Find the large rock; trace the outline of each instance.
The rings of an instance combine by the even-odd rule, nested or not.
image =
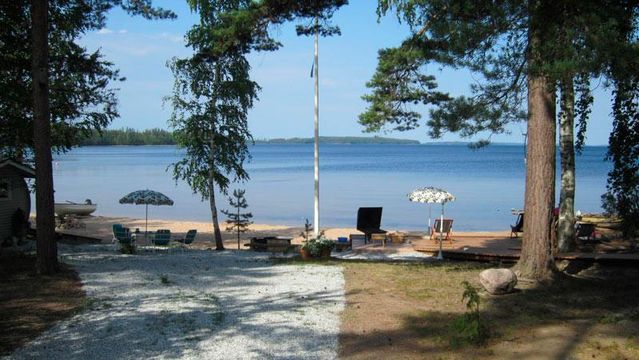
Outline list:
[[[488,269],[481,272],[479,276],[480,282],[485,289],[491,294],[498,295],[512,292],[517,283],[517,278],[514,272],[509,269]]]

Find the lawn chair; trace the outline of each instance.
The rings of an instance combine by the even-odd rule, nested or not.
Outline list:
[[[357,224],[357,230],[361,231],[365,236],[365,244],[371,240],[371,234],[386,234],[387,231],[380,229],[381,220],[382,214],[382,207],[362,207],[358,209]]]
[[[154,236],[151,240],[154,245],[159,246],[168,246],[171,239],[171,231],[167,229],[159,229],[161,230],[157,230]]]
[[[180,243],[181,243],[183,247],[190,247],[190,246],[194,241],[197,234],[197,230],[193,229],[187,232],[184,238],[174,240]]]
[[[518,233],[523,233],[524,229],[523,230],[524,222],[524,213],[520,213],[518,216],[517,220],[515,225],[511,225],[511,232],[510,237],[513,238],[513,234],[515,237],[519,237]]]
[[[129,228],[124,227],[120,224],[114,224],[112,228],[113,230],[113,244],[119,244],[122,252],[132,254],[136,250],[134,245],[135,239],[131,235]]]
[[[443,229],[440,229],[441,224],[441,219],[435,219],[433,227],[431,232],[430,239],[432,240],[433,238],[437,239],[437,235],[441,233],[445,234],[444,240],[448,240],[452,245],[452,235],[451,237],[452,229],[453,219],[443,219]]]
[[[575,235],[576,239],[586,241],[592,241],[596,240],[596,233],[595,231],[596,225],[592,223],[588,223],[578,222],[576,224]]]
[[[116,243],[116,242],[129,244],[133,242],[133,240],[131,236],[129,228],[124,227],[122,224],[113,224],[112,226],[112,230],[113,236],[112,243]]]

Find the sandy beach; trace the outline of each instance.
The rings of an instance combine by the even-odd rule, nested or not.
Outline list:
[[[138,229],[141,233],[145,232],[145,219],[137,219],[126,217],[116,217],[90,216],[79,220],[80,227],[64,229],[59,229],[58,232],[100,239],[102,243],[112,243],[112,225],[118,223],[133,230]],[[154,232],[160,229],[170,229],[174,239],[182,236],[189,230],[194,229],[198,231],[195,247],[204,248],[213,246],[213,231],[211,222],[148,219],[148,232]],[[251,237],[272,236],[287,236],[293,238],[292,243],[299,244],[303,241],[302,233],[304,229],[300,227],[292,227],[280,225],[260,224],[252,224],[247,232],[241,235],[242,243],[246,243]],[[326,237],[332,239],[339,237],[347,237],[351,234],[362,234],[354,228],[328,228],[323,230]],[[225,231],[225,223],[220,223],[222,234],[226,247],[237,247],[237,237],[236,233]],[[146,243],[142,234],[138,238],[141,244]],[[402,231],[398,229],[389,229],[389,232]]]
[[[408,261],[429,257],[439,249],[439,243],[429,238],[424,232],[385,228],[390,233],[400,232],[406,235],[404,243],[392,243],[388,240],[386,246],[379,242],[364,244],[364,235],[355,228],[342,228],[337,227],[323,229],[326,237],[330,239],[353,236],[353,250],[346,253],[333,251],[333,257],[348,259],[360,259],[398,261]],[[443,241],[443,249],[484,252],[486,247],[490,247],[492,252],[500,254],[509,254],[516,253],[521,245],[520,238],[510,238],[510,230],[498,231],[466,232],[452,232],[453,242]],[[140,246],[152,245],[150,237],[144,238],[145,220],[126,217],[118,217],[90,216],[79,220],[79,226],[65,229],[58,229],[58,232],[79,236],[93,238],[104,244],[112,244],[112,225],[118,223],[135,231],[138,228],[140,232],[135,242]],[[198,231],[196,240],[192,247],[205,250],[215,248],[212,226],[209,222],[149,219],[148,230],[151,234],[159,229],[170,229],[174,239],[182,237],[188,230],[193,229]],[[241,235],[240,250],[247,250],[251,237],[284,236],[292,238],[292,244],[302,244],[304,228],[267,224],[252,224],[249,230]],[[223,222],[221,227],[225,249],[238,249],[236,233],[226,232]]]

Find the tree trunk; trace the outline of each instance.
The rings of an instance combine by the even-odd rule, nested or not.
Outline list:
[[[557,230],[558,246],[558,250],[562,252],[572,251],[575,247],[575,220],[574,209],[575,187],[575,171],[574,130],[574,90],[572,78],[569,78],[561,83],[561,98],[560,137],[561,168],[560,210]]]
[[[214,237],[216,246],[216,250],[225,250],[224,246],[219,225],[217,208],[215,201],[215,186],[213,175],[214,157],[214,153],[215,147],[213,138],[211,138],[211,150],[209,157],[210,163],[209,165],[210,167],[208,183],[209,187],[209,200],[212,220],[214,233]]]
[[[522,245],[521,257],[515,268],[519,277],[537,280],[547,280],[551,277],[555,268],[552,253],[551,237],[552,227],[552,211],[554,202],[555,180],[555,153],[556,149],[555,140],[556,133],[555,110],[555,99],[554,92],[546,77],[537,75],[528,75],[528,123],[527,127],[528,137],[525,201],[525,219],[526,225]]]
[[[55,227],[51,143],[51,134],[48,87],[48,7],[47,0],[31,0],[31,13],[33,44],[32,56],[33,98],[34,113],[33,118],[35,164],[36,174],[36,212],[37,242],[36,246],[37,258],[36,267],[39,274],[49,274],[57,271],[57,245],[55,239]]]

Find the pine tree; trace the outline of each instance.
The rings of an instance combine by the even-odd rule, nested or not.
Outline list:
[[[118,80],[117,70],[110,69],[112,64],[102,60],[99,51],[88,55],[85,49],[75,43],[86,31],[103,27],[107,10],[117,6],[122,7],[126,12],[150,18],[175,18],[175,13],[158,8],[153,8],[150,0],[106,0],[87,2],[33,0],[25,1],[2,2],[0,6],[0,26],[11,31],[1,31],[0,38],[0,86],[3,90],[0,98],[0,155],[34,162],[36,169],[36,183],[37,269],[39,273],[45,274],[57,271],[57,246],[55,241],[53,179],[51,163],[52,150],[67,150],[78,144],[80,132],[86,134],[92,129],[102,129],[116,116],[114,91],[109,87],[109,81]]]
[[[554,270],[551,240],[554,234],[551,211],[554,205],[556,122],[556,90],[560,82],[581,77],[588,81],[594,77],[619,78],[608,71],[612,62],[637,63],[636,59],[623,53],[636,38],[637,4],[620,1],[547,1],[541,0],[500,2],[476,0],[461,1],[451,0],[378,0],[378,12],[381,16],[392,10],[411,27],[411,34],[399,47],[380,50],[378,68],[368,85],[373,91],[364,97],[370,106],[359,118],[368,131],[377,131],[389,127],[396,130],[407,130],[417,128],[422,114],[413,107],[420,104],[431,106],[428,119],[429,135],[437,139],[446,131],[459,133],[463,136],[483,136],[506,132],[506,123],[527,120],[528,145],[525,204],[527,222],[518,269],[521,276],[539,280],[550,278]],[[453,96],[437,89],[436,78],[426,72],[431,65],[465,68],[476,74],[476,82],[471,86],[472,96]],[[578,142],[583,141],[585,121],[589,112],[590,94],[578,88],[575,110],[579,122],[577,136]],[[565,85],[564,111],[571,108],[570,86]],[[480,140],[478,145],[485,145],[488,141]],[[570,191],[564,194],[568,198],[572,195]],[[624,71],[626,77],[633,72]]]
[[[260,86],[250,78],[250,65],[246,57],[252,51],[272,51],[282,46],[268,34],[274,25],[297,19],[320,18],[321,25],[298,26],[297,33],[307,35],[313,33],[317,28],[322,36],[340,32],[325,23],[335,9],[345,4],[346,0],[272,0],[264,1],[242,0],[186,0],[190,7],[200,15],[200,22],[187,33],[186,42],[195,52],[190,58],[174,59],[169,65],[175,77],[174,91],[169,100],[173,107],[173,112],[169,123],[175,130],[174,134],[178,145],[186,149],[186,157],[173,165],[174,180],[182,179],[187,182],[193,190],[209,201],[216,249],[224,250],[219,226],[215,195],[216,188],[226,195],[230,181],[243,181],[249,178],[243,166],[245,160],[250,157],[247,144],[252,141],[247,122],[247,115],[257,97]]]
[[[249,225],[253,223],[250,219],[253,217],[252,213],[242,213],[241,211],[247,208],[248,204],[245,198],[245,190],[237,189],[233,191],[233,196],[229,198],[229,205],[235,209],[235,211],[231,211],[221,210],[228,218],[226,221],[227,225],[226,231],[237,231],[237,239],[238,251],[240,248],[240,235],[248,230]]]

